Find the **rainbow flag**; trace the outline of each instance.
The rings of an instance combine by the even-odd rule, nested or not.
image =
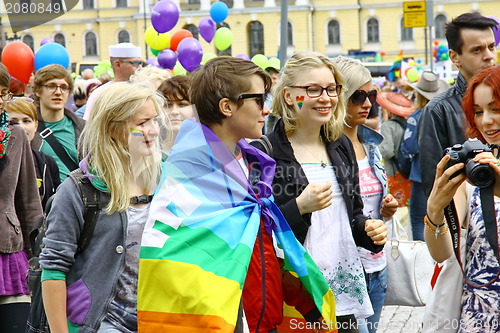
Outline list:
[[[395,81],[396,77],[401,77],[401,66],[403,59],[403,50],[401,50],[397,56],[394,62],[389,71],[386,75],[386,78],[391,82]]]
[[[285,267],[298,277],[309,292],[327,324],[335,328],[335,303],[334,296],[321,273],[309,255],[296,239],[286,221],[273,200],[271,185],[275,170],[275,161],[243,140],[237,143],[243,154],[250,160],[259,162],[263,171],[257,183],[259,197],[254,193],[240,164],[211,130],[195,121],[184,121],[170,155],[164,166],[160,185],[151,204],[149,218],[143,235],[140,258],[138,294],[138,318],[139,332],[234,332],[244,282],[261,219],[268,230],[272,230],[285,262]]]

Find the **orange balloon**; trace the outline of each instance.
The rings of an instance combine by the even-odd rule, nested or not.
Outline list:
[[[31,75],[34,69],[34,54],[30,47],[26,44],[17,40],[6,45],[2,53],[2,63],[6,66],[9,73],[12,76],[24,83],[28,83]]]
[[[385,51],[381,51],[380,54],[381,56],[385,56],[386,54],[386,52]]]
[[[177,51],[177,48],[180,42],[184,39],[190,37],[194,37],[192,33],[188,30],[184,29],[181,29],[173,34],[170,41],[170,49],[174,50],[172,51]]]
[[[433,43],[435,45],[439,45],[439,41],[438,40],[434,40]]]

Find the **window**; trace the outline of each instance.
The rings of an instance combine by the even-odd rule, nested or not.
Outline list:
[[[66,46],[65,42],[65,38],[63,34],[59,33],[56,33],[54,36],[54,42],[58,43],[65,47]]]
[[[83,0],[83,9],[94,9],[94,0]]]
[[[404,25],[404,18],[402,18],[400,27],[401,29],[401,41],[412,41],[413,39],[413,29],[411,28],[405,28]]]
[[[340,44],[340,29],[339,22],[336,20],[330,20],[328,24],[328,44],[331,45],[336,44]]]
[[[232,45],[225,50],[220,50],[216,49],[216,52],[218,56],[231,56],[232,54]],[[217,24],[217,29],[221,27],[227,27],[229,30],[230,28],[230,27],[227,23],[223,22],[221,24]]]
[[[442,14],[440,14],[436,16],[435,21],[435,38],[438,39],[444,39],[445,37],[445,29],[446,17]]]
[[[292,25],[289,21],[288,23],[288,46],[292,46],[294,45],[293,38],[293,30]]]
[[[30,35],[26,35],[22,37],[22,42],[29,46],[32,51],[34,51],[34,40],[32,36]]]
[[[85,55],[88,56],[96,56],[97,54],[97,45],[96,34],[92,32],[87,32],[85,36]]]
[[[185,29],[191,32],[192,33],[194,38],[198,40],[199,40],[199,32],[197,26],[196,26],[193,24],[188,24],[183,27],[183,29]]]
[[[261,22],[257,21],[249,22],[248,28],[249,40],[249,56],[252,57],[257,54],[264,54],[264,35],[263,26]]]
[[[368,43],[378,43],[379,41],[379,25],[378,20],[374,18],[370,18],[367,23],[367,39]]]
[[[234,4],[234,1],[232,0],[220,0],[223,2],[229,7],[227,8],[233,8]]]
[[[130,41],[130,34],[125,30],[121,30],[118,34],[118,43],[129,43]]]
[[[116,7],[119,8],[126,8],[127,6],[127,0],[116,0]]]

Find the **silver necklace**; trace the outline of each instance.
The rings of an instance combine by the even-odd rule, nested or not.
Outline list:
[[[295,134],[296,141],[305,149],[313,156],[317,159],[321,161],[320,162],[321,167],[326,168],[327,164],[324,160],[323,158],[317,158],[319,157],[315,154],[303,144],[297,134]],[[322,157],[324,152],[322,150]],[[320,139],[322,143],[322,139],[320,137]]]

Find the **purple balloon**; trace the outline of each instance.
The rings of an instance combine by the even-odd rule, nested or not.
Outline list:
[[[40,43],[40,46],[42,46],[48,43],[54,43],[54,40],[53,39],[49,37],[46,37],[42,39]]]
[[[252,60],[245,54],[239,54],[234,57],[237,58],[250,61]]]
[[[164,33],[170,31],[177,23],[179,19],[179,9],[173,1],[169,0],[163,0],[155,4],[152,10],[151,15],[151,21],[154,28],[158,33]]]
[[[158,62],[161,67],[165,69],[170,69],[172,70],[174,68],[178,58],[176,52],[170,49],[163,49],[158,55]]]
[[[191,72],[199,67],[203,57],[203,50],[201,45],[199,41],[192,37],[189,37],[182,40],[179,44],[177,49],[179,62],[187,71]]]
[[[146,61],[146,63],[148,66],[159,67],[160,67],[159,63],[157,58],[153,57],[152,58],[148,58]]]
[[[209,43],[211,42],[216,32],[217,27],[215,22],[212,18],[208,17],[203,17],[200,21],[198,25],[198,29],[201,36]]]
[[[489,16],[487,17],[494,20],[499,24],[493,29],[496,45],[499,45],[500,43],[500,19],[497,18],[493,16]]]

